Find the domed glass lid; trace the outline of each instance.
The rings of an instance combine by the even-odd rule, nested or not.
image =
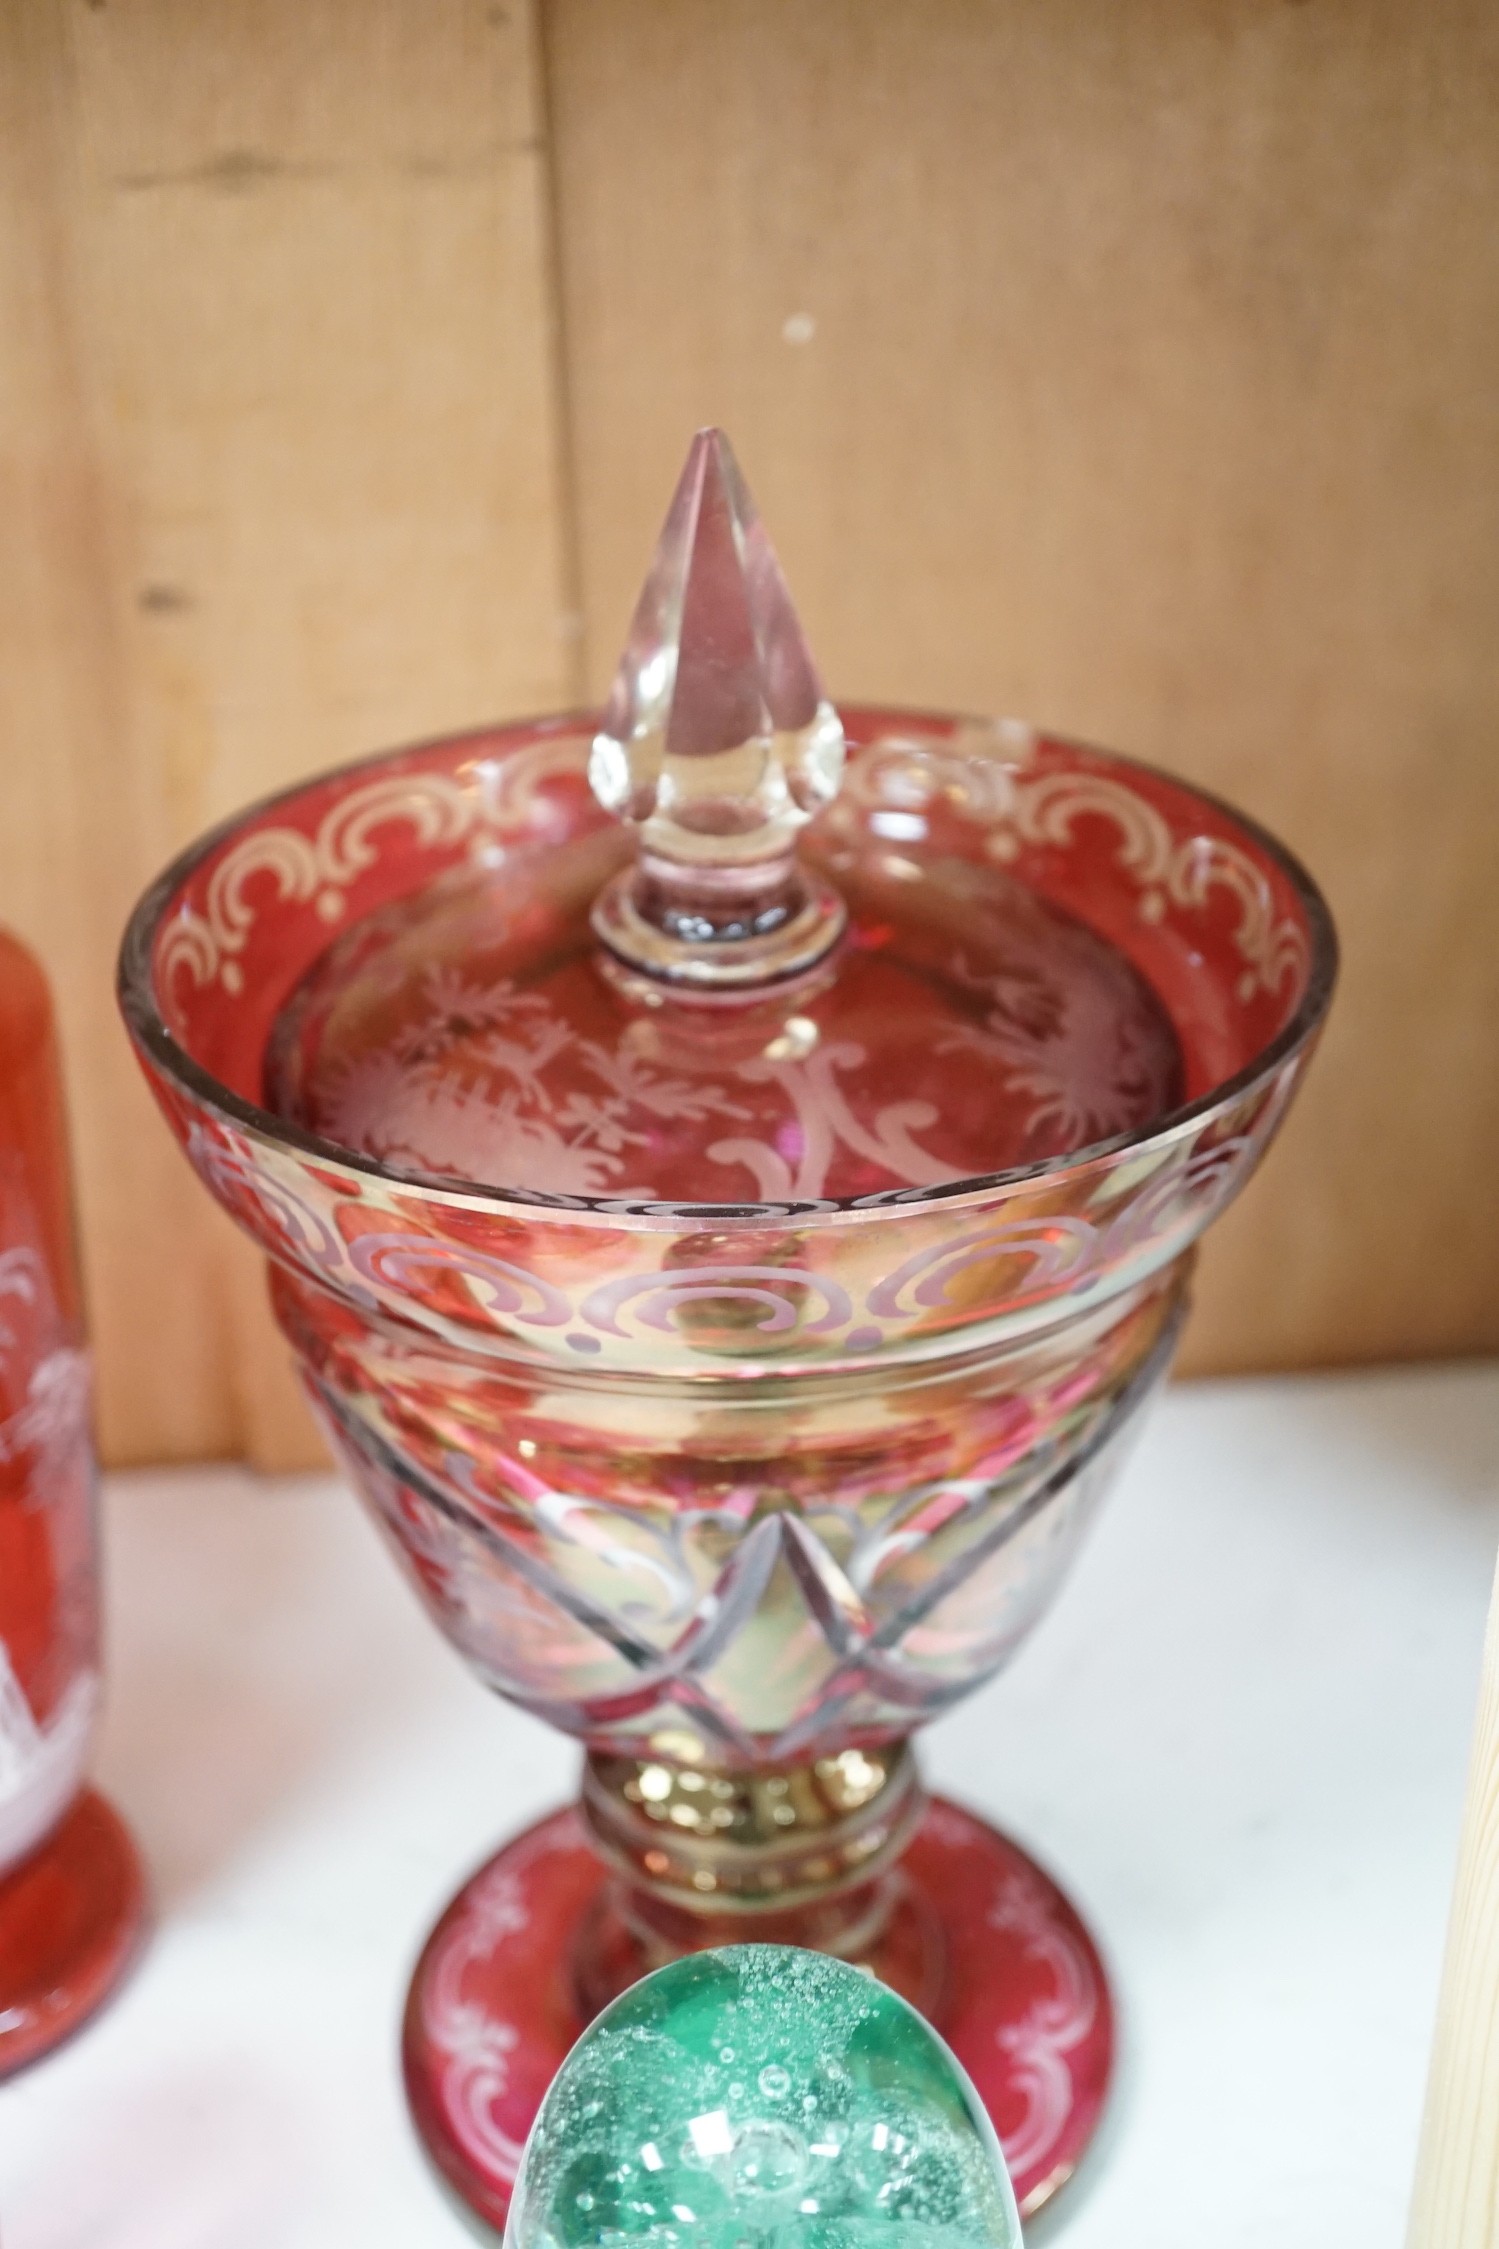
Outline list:
[[[1119,948],[991,856],[934,848],[925,819],[888,808],[857,824],[829,819],[845,756],[842,727],[820,681],[774,552],[721,432],[696,438],[638,604],[589,767],[596,797],[622,823],[567,839],[527,860],[479,857],[347,929],[314,964],[280,1014],[266,1060],[268,1103],[292,1124],[400,1173],[533,1193],[725,1203],[855,1197],[946,1184],[1043,1162],[1146,1127],[1182,1100],[1182,1056],[1167,1008]]]

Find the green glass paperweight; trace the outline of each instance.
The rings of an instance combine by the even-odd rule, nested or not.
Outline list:
[[[1016,2202],[994,2130],[966,2074],[943,2042],[907,2002],[867,1973],[834,1958],[795,1948],[756,1943],[684,1957],[639,1981],[593,2022],[573,2048],[542,2104],[528,2142],[505,2231],[506,2249],[890,2249],[1020,2249]]]

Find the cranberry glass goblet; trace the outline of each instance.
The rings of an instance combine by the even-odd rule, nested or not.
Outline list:
[[[762,529],[720,439],[700,438],[667,524],[608,711],[492,728],[344,768],[249,810],[197,844],[155,883],[129,924],[120,969],[124,1014],[162,1109],[207,1187],[268,1253],[274,1306],[328,1435],[424,1605],[483,1680],[586,1745],[583,1800],[512,1841],[459,1893],[427,1945],[407,2006],[406,2082],[428,2150],[472,2211],[499,2226],[531,2118],[579,2026],[643,1971],[677,1954],[749,1938],[814,1946],[868,1965],[933,2019],[976,2082],[1027,2210],[1071,2171],[1098,2117],[1112,2063],[1112,2009],[1097,1951],[1065,1897],[1018,1849],[969,1812],[922,1796],[909,1736],[1000,1667],[1050,1601],[1174,1347],[1196,1238],[1249,1178],[1287,1109],[1330,998],[1335,946],[1323,902],[1294,859],[1245,818],[1161,772],[1008,723],[826,703]]]

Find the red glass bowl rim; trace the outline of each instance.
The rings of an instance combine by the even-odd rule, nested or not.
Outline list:
[[[1027,727],[1049,746],[1148,777],[1216,811],[1279,867],[1294,891],[1305,922],[1309,953],[1306,987],[1290,1019],[1251,1062],[1210,1090],[1139,1127],[1038,1162],[925,1187],[891,1189],[860,1197],[778,1202],[622,1202],[606,1197],[572,1196],[401,1170],[304,1129],[237,1094],[194,1060],[168,1029],[157,1002],[152,965],[160,922],[197,866],[239,831],[333,780],[355,779],[401,760],[515,737],[590,736],[600,723],[600,712],[586,709],[543,714],[436,735],[327,768],[249,803],[203,833],[166,866],[139,899],[126,925],[118,961],[117,996],[126,1024],[146,1059],[194,1100],[236,1126],[322,1165],[347,1169],[416,1195],[509,1211],[518,1217],[547,1215],[619,1225],[876,1217],[881,1212],[977,1198],[1069,1172],[1122,1153],[1164,1145],[1265,1083],[1315,1037],[1327,1013],[1338,971],[1338,940],[1328,904],[1305,866],[1279,839],[1232,803],[1150,762]],[[837,706],[852,730],[952,732],[1009,723],[964,713],[849,702]]]

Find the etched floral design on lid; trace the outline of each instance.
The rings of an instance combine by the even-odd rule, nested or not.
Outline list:
[[[268,1050],[267,1087],[281,1115],[406,1177],[455,1180],[534,1194],[704,1204],[813,1203],[941,1186],[1054,1157],[1144,1125],[1178,1100],[1181,1056],[1167,1011],[1121,950],[1027,885],[997,852],[959,848],[924,813],[835,805],[845,761],[844,726],[824,691],[775,555],[722,432],[695,438],[636,608],[610,701],[592,740],[588,772],[595,799],[623,823],[468,862],[387,911],[359,919],[326,951],[282,1013]]]

